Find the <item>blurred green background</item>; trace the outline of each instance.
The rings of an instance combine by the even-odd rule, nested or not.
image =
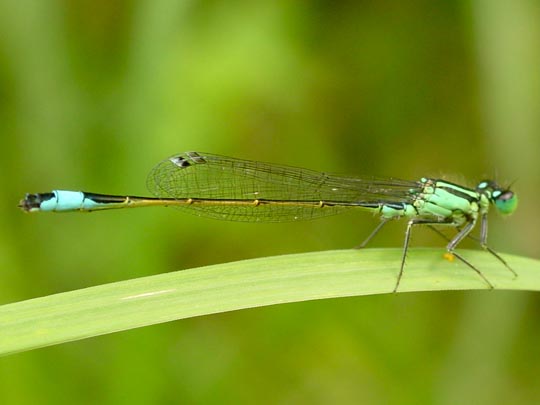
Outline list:
[[[536,213],[540,194],[540,4],[537,0],[452,2],[440,1],[391,2],[185,1],[0,1],[0,175],[2,190],[0,201],[0,304],[142,276],[253,257],[351,247],[359,243],[377,224],[377,219],[361,213],[295,224],[249,224],[220,222],[166,209],[125,210],[88,214],[25,215],[15,207],[23,194],[61,188],[120,194],[145,194],[145,176],[158,161],[178,152],[196,150],[342,173],[383,175],[414,179],[423,176],[442,176],[472,185],[487,176],[512,185],[521,198],[518,213],[507,219],[490,217],[490,243],[496,250],[539,258],[540,219]],[[540,397],[540,301],[536,294],[494,291],[403,294],[318,301],[248,310],[174,322],[28,352],[0,359],[0,403],[333,403],[532,403]],[[389,225],[371,246],[402,246],[404,222]],[[414,246],[442,246],[441,240],[421,229],[414,236]]]

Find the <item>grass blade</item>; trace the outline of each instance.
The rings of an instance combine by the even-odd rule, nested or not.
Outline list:
[[[8,354],[90,337],[178,319],[275,304],[327,298],[390,293],[394,287],[402,253],[401,248],[328,251],[261,258],[173,272],[82,289],[0,306],[0,355]],[[442,249],[411,249],[399,292],[445,290],[486,289],[485,283],[471,270],[457,261],[443,260]],[[540,261],[516,256],[504,256],[520,276],[514,279],[511,273],[490,255],[482,251],[464,250],[463,255],[480,268],[496,289],[517,290],[540,290]]]

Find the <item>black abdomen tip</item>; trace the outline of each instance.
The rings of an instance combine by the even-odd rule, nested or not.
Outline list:
[[[24,198],[19,202],[18,207],[27,212],[40,208],[42,202],[49,200],[54,197],[54,193],[35,193],[33,194],[27,193]]]

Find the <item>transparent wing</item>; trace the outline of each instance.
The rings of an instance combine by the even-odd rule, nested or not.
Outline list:
[[[242,221],[281,222],[308,219],[336,214],[352,207],[384,202],[410,202],[415,191],[421,189],[419,182],[392,179],[349,177],[328,174],[300,168],[232,158],[199,152],[187,152],[173,156],[159,163],[148,176],[147,185],[151,193],[160,198],[244,201],[269,201],[288,202],[292,204],[271,204],[229,205],[195,204],[183,206],[178,208],[193,211],[200,215],[220,219]],[[318,205],[322,200],[323,206]]]

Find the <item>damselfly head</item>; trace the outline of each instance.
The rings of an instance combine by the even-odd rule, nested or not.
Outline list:
[[[509,189],[500,187],[497,183],[491,180],[484,180],[478,184],[476,190],[478,192],[486,194],[492,204],[493,203],[499,212],[504,215],[511,214],[516,210],[518,203],[518,198],[516,194]]]

